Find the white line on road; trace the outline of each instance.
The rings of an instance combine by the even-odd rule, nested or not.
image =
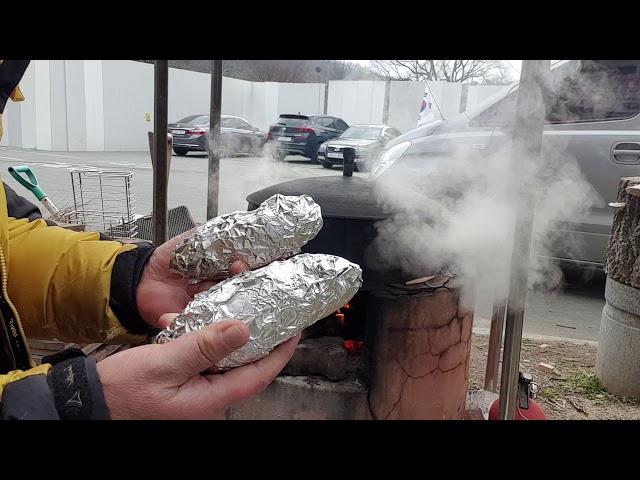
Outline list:
[[[86,160],[90,160],[89,158],[85,157],[80,157],[69,155],[64,155],[48,153],[44,153],[39,151],[31,150],[21,150],[11,149],[7,148],[6,151],[8,151],[16,153],[24,153],[42,155],[58,157],[76,159]]]
[[[26,165],[31,166],[31,165],[43,167],[56,168],[69,168],[73,166],[72,164],[61,162],[57,162],[49,163],[33,161],[25,161],[24,159],[16,158],[12,157],[0,156],[0,159],[5,159],[17,161],[22,165]]]

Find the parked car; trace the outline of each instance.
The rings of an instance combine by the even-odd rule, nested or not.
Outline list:
[[[223,157],[238,153],[242,153],[254,155],[261,152],[266,141],[266,133],[249,123],[246,119],[237,116],[221,115],[221,156]],[[185,155],[190,151],[208,151],[209,121],[209,115],[202,114],[189,116],[167,126],[173,137],[173,150],[178,155]]]
[[[606,203],[616,201],[619,178],[640,175],[640,60],[595,61],[573,60],[556,64],[551,73],[552,90],[547,98],[546,117],[543,139],[543,151],[566,151],[569,156],[576,159],[582,172],[604,201],[600,207],[592,209],[588,215],[562,228],[559,243],[549,255],[553,258],[575,264],[598,267],[603,265],[614,212]],[[448,153],[461,150],[480,157],[509,146],[517,100],[518,84],[470,112],[460,114],[452,118],[434,121],[402,135],[389,142],[372,167],[370,178],[377,179],[385,175],[427,175],[428,161],[446,161]],[[575,95],[561,96],[554,92],[567,90],[557,88],[562,83],[576,86]],[[592,88],[586,90],[584,86],[592,84]]]
[[[320,147],[318,153],[318,157],[324,168],[332,168],[333,165],[343,165],[343,156],[342,149],[345,147],[354,147],[356,150],[355,165],[355,169],[359,171],[369,171],[371,163],[377,158],[386,143],[402,133],[394,128],[387,125],[355,125],[350,127],[337,138],[324,142]]]
[[[282,160],[288,155],[300,155],[310,159],[312,163],[318,163],[318,151],[321,144],[329,139],[336,138],[348,128],[348,124],[338,117],[322,115],[304,115],[284,114],[279,116],[277,122],[269,128],[267,146],[276,160]]]

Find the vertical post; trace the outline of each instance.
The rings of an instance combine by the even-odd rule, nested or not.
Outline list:
[[[348,177],[352,177],[354,169],[354,164],[356,153],[356,149],[352,147],[344,147],[343,150],[343,176]]]
[[[210,109],[210,125],[208,150],[209,154],[208,177],[207,204],[207,219],[210,219],[218,215],[219,178],[220,154],[220,134],[221,112],[222,80],[222,60],[212,60],[211,88]]]
[[[530,178],[522,178],[522,187],[516,198],[516,221],[514,233],[509,289],[507,304],[505,334],[499,409],[501,419],[513,419],[515,413],[518,385],[522,334],[527,287],[529,262],[534,215],[534,199]],[[550,73],[550,60],[523,60],[512,142],[512,151],[509,168],[513,171],[517,168],[519,159],[524,155],[531,157],[539,156],[542,144],[545,110],[543,89]]]
[[[499,365],[505,314],[506,308],[506,300],[499,295],[496,295],[494,302],[490,328],[484,386],[485,391],[497,392],[497,382],[499,370]]]
[[[388,121],[389,106],[390,98],[390,81],[388,78],[385,82],[384,102],[383,105],[383,114],[382,123],[387,125]]]
[[[323,113],[326,115],[328,111],[329,88],[329,81],[328,79],[325,83],[324,100],[324,106]]]
[[[168,148],[167,138],[168,128],[168,60],[155,60],[154,65],[154,129],[152,158],[153,162],[153,245],[160,245],[167,240],[168,180],[169,169],[167,160]]]

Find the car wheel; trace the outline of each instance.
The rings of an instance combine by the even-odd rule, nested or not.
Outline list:
[[[185,148],[175,147],[173,149],[176,155],[180,156],[184,156],[188,153],[188,149]]]
[[[331,163],[327,162],[322,162],[322,166],[327,169],[331,169],[333,165]]]

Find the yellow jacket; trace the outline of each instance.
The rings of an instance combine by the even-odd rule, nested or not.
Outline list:
[[[7,192],[11,194],[13,210],[18,200],[15,193],[0,181],[0,418],[18,419],[25,418],[109,418],[94,360],[84,358],[81,351],[67,350],[57,358],[43,359],[43,365],[34,367],[25,337],[84,343],[102,342],[123,343],[139,343],[147,337],[140,333],[142,321],[130,296],[135,289],[128,273],[115,279],[114,285],[125,297],[123,303],[119,293],[112,298],[112,282],[117,258],[120,266],[137,259],[136,245],[101,239],[98,232],[76,232],[49,225],[41,218],[33,220],[9,217]],[[5,77],[1,100],[22,101],[23,97],[17,86],[7,85]],[[134,315],[124,314],[127,324],[139,333],[129,332],[113,311],[112,305],[136,311]],[[20,65],[12,64],[14,78],[20,77],[26,66],[24,62]],[[2,136],[2,119],[0,115],[0,140]]]
[[[0,181],[0,263],[2,286],[1,293],[8,307],[14,315],[16,329],[21,343],[28,352],[25,336],[41,339],[57,339],[63,341],[83,343],[102,342],[125,343],[140,343],[145,336],[129,334],[109,306],[112,269],[117,255],[136,248],[136,245],[100,240],[97,232],[75,232],[58,227],[48,226],[43,219],[32,221],[8,217],[4,186]],[[0,375],[0,396],[4,377]]]

